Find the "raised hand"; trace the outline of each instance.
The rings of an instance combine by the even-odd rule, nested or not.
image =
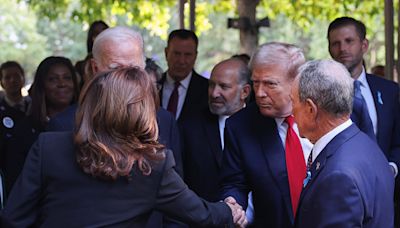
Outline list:
[[[247,221],[246,214],[242,207],[236,201],[233,197],[229,196],[230,197],[225,198],[224,202],[231,208],[232,213],[233,221],[236,227],[244,228],[247,224],[248,223]]]

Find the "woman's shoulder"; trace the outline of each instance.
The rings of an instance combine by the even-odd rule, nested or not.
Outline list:
[[[69,150],[73,148],[73,136],[72,132],[41,132],[39,136],[37,141],[42,150],[58,151],[62,151]]]

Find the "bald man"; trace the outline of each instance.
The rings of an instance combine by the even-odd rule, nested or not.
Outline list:
[[[184,145],[184,161],[183,159],[185,177],[185,181],[191,189],[204,199],[211,201],[216,201],[220,200],[219,187],[219,177],[224,141],[223,137],[225,122],[227,118],[243,108],[246,100],[251,90],[249,83],[250,72],[246,64],[242,61],[238,59],[228,59],[219,63],[213,68],[209,82],[208,91],[208,107],[190,116],[186,120],[182,121],[182,137]]]

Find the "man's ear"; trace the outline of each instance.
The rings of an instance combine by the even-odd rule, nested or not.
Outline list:
[[[316,119],[318,115],[318,107],[311,99],[307,98],[305,102],[306,102],[306,109],[308,116],[314,120],[316,120]]]
[[[94,58],[91,58],[90,60],[91,68],[94,76],[98,71],[99,71],[99,69],[97,65],[97,63]]]
[[[366,39],[362,40],[362,50],[363,54],[366,54],[368,50],[369,44],[369,43],[368,39],[364,38]]]
[[[246,98],[250,95],[251,89],[250,85],[249,84],[245,84],[241,90],[241,92],[240,96],[241,100],[246,100]]]

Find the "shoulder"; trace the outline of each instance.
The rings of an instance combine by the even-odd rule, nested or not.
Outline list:
[[[399,86],[396,82],[389,80],[386,79],[372,74],[368,74],[366,75],[368,83],[371,84],[379,86],[385,87],[385,89],[390,89],[398,91],[399,90]]]
[[[38,137],[38,143],[43,147],[56,150],[63,148],[67,148],[73,147],[73,136],[72,132],[42,132]]]
[[[196,83],[201,83],[203,85],[207,85],[208,88],[208,82],[209,80],[203,76],[199,74],[195,71],[192,71],[192,80],[198,82]]]

